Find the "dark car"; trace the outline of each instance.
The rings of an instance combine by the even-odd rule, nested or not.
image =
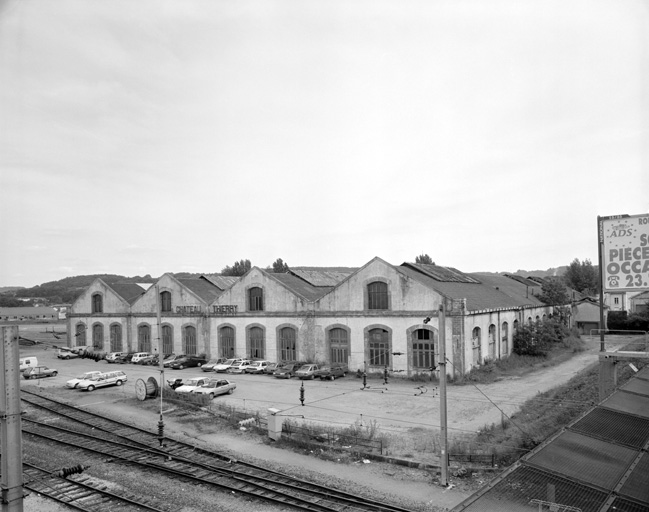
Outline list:
[[[276,378],[284,378],[289,379],[294,376],[297,371],[305,363],[286,363],[275,370],[273,374]]]
[[[23,377],[26,379],[35,379],[47,377],[53,377],[57,376],[58,372],[57,370],[48,368],[47,366],[34,366],[26,369],[23,373]]]
[[[282,364],[280,363],[271,362],[266,366],[264,370],[264,374],[269,375],[273,375],[276,370],[282,366]]]
[[[119,356],[114,360],[115,363],[122,364],[130,363],[133,357],[136,353],[137,352],[129,352],[131,353],[126,353]]]
[[[169,365],[171,369],[181,369],[192,367],[200,367],[208,361],[204,356],[197,356],[189,355],[175,360]]]
[[[159,357],[157,354],[153,354],[139,359],[135,364],[144,365],[159,365]]]
[[[336,365],[338,366],[324,366],[315,372],[314,377],[319,378],[322,380],[335,380],[335,378],[342,377],[346,376],[347,370],[347,366]]]

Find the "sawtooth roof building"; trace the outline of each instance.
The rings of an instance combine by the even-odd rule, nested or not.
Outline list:
[[[92,346],[99,351],[155,351],[161,338],[163,353],[204,354],[209,357],[243,357],[282,361],[310,361],[346,365],[351,369],[382,370],[386,368],[408,376],[434,371],[438,356],[440,306],[445,305],[445,340],[449,374],[463,374],[488,359],[500,358],[511,354],[513,335],[519,325],[545,319],[554,310],[537,299],[540,283],[523,278],[489,274],[467,274],[451,267],[412,263],[393,265],[376,256],[361,268],[340,268],[296,267],[285,273],[275,273],[255,267],[240,277],[205,275],[199,278],[183,279],[166,274],[148,288],[132,283],[110,285],[99,279],[93,282],[72,305],[68,318],[68,341],[71,346]],[[158,307],[161,312],[160,327],[157,320]]]

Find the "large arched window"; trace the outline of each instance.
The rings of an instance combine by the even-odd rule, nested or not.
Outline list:
[[[231,358],[235,357],[235,332],[233,328],[229,326],[224,326],[219,329],[219,341],[220,351],[219,353],[220,357]]]
[[[160,293],[160,297],[161,311],[164,312],[170,312],[172,311],[172,307],[171,294],[169,291],[164,291]]]
[[[508,322],[503,322],[501,329],[501,357],[509,355],[509,345],[508,341],[509,337],[509,327]]]
[[[248,331],[248,357],[252,359],[265,359],[265,345],[264,330],[260,327],[251,327]]]
[[[347,365],[349,358],[349,342],[347,330],[340,328],[334,328],[328,331],[329,338],[330,354],[330,362],[333,364],[340,364]]]
[[[479,327],[475,327],[472,332],[472,342],[473,360],[473,364],[477,365],[481,364],[482,360],[481,345],[481,330]]]
[[[369,359],[368,364],[371,366],[390,366],[390,357],[389,334],[386,330],[379,328],[374,328],[369,331]]]
[[[151,330],[149,324],[141,324],[138,328],[138,351],[143,352],[151,352]]]
[[[76,346],[87,346],[87,339],[86,332],[87,328],[85,324],[80,323],[76,325],[75,330]]]
[[[97,293],[92,295],[91,304],[92,302],[92,313],[102,313],[103,311],[103,299],[102,295]]]
[[[488,337],[488,341],[489,345],[488,350],[489,354],[489,358],[493,360],[496,359],[496,327],[493,323],[489,326]]]
[[[431,371],[435,366],[435,357],[434,332],[427,329],[418,329],[412,332],[412,365],[413,369],[418,370]]]
[[[264,309],[263,292],[262,288],[258,287],[253,287],[248,290],[248,307],[249,311],[263,311]]]
[[[279,330],[279,347],[280,361],[297,361],[297,351],[296,332],[294,328],[290,327],[285,327]]]
[[[122,326],[119,324],[112,324],[110,327],[110,338],[111,352],[120,352],[123,350],[122,339]]]
[[[98,323],[93,325],[92,330],[92,338],[93,348],[99,350],[103,350],[104,340],[104,328],[103,324]]]
[[[196,328],[193,326],[185,326],[183,329],[183,336],[182,340],[183,348],[183,353],[187,355],[197,355],[197,343]]]
[[[368,309],[373,310],[388,310],[388,287],[387,283],[377,281],[369,284],[367,288],[368,296]]]
[[[171,325],[162,325],[162,335],[163,353],[165,356],[174,353],[173,342],[173,329]]]

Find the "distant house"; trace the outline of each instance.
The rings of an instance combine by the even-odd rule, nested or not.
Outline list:
[[[573,302],[571,308],[571,325],[577,328],[580,334],[589,334],[592,329],[606,329],[608,306],[604,305],[604,326],[600,327],[600,310],[599,301],[589,297]]]
[[[0,310],[0,321],[6,322],[17,321],[55,321],[59,319],[58,311],[50,307],[2,307]]]
[[[630,298],[630,313],[645,313],[649,312],[649,290],[641,293]]]
[[[67,313],[70,309],[71,308],[71,304],[55,304],[50,306],[58,312],[58,318],[61,320],[65,319]]]

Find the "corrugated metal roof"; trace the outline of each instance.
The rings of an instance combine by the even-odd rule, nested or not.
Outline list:
[[[294,275],[302,279],[312,285],[318,287],[333,287],[351,275],[352,272],[344,272],[337,270],[320,269],[314,270],[294,269],[290,269],[289,273]]]
[[[508,511],[532,509],[531,499],[548,501],[548,486],[554,486],[554,503],[578,508],[585,511],[649,512],[649,455],[646,451],[649,441],[649,391],[646,385],[649,381],[649,365],[633,377],[624,387],[633,391],[619,389],[547,443],[538,447],[485,487],[453,508],[451,512],[497,510]],[[635,379],[642,382],[632,384]]]
[[[431,264],[412,263],[404,262],[401,266],[412,268],[432,278],[437,281],[444,282],[469,283],[480,284],[479,280],[452,267],[447,267]]]
[[[203,276],[203,277],[207,279],[215,285],[222,290],[226,290],[236,283],[240,278],[236,276],[224,276],[217,274],[212,274]]]
[[[269,276],[277,280],[294,293],[304,298],[309,301],[314,301],[320,298],[333,289],[333,287],[327,287],[321,286],[317,287],[290,273],[268,273]]]
[[[219,288],[208,279],[176,279],[208,304],[221,294],[222,290]]]
[[[112,283],[114,284],[104,283],[109,287],[117,294],[125,300],[130,304],[131,304],[138,298],[146,291],[143,287],[135,283]]]
[[[485,285],[499,290],[521,304],[526,304],[541,305],[542,303],[533,292],[538,291],[538,287],[526,285],[525,283],[504,275],[473,273],[471,275],[477,278]]]

